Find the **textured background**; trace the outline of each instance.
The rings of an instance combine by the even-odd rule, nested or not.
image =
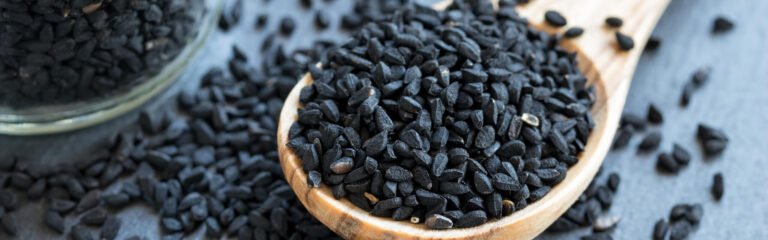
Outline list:
[[[762,24],[768,11],[768,1],[735,0],[731,1],[705,0],[673,0],[653,33],[664,42],[656,52],[645,52],[638,64],[624,111],[644,115],[649,103],[654,102],[664,113],[664,124],[648,128],[664,133],[660,150],[669,151],[675,141],[691,151],[694,160],[677,175],[660,174],[655,169],[655,154],[636,154],[636,147],[643,134],[636,134],[627,148],[610,153],[605,161],[601,183],[608,173],[615,172],[621,174],[621,183],[612,208],[604,214],[622,216],[621,222],[613,232],[615,239],[649,239],[655,221],[667,216],[672,206],[679,202],[703,204],[705,212],[702,222],[689,239],[768,239],[768,173],[768,137],[768,57],[768,25]],[[265,5],[264,1],[247,0],[243,18],[238,26],[226,33],[217,31],[173,89],[143,108],[155,109],[181,88],[194,89],[200,76],[211,66],[223,67],[231,52],[231,44],[235,43],[243,49],[258,49],[266,31],[254,31],[253,24],[257,13],[271,13],[267,31],[275,31],[281,16],[293,16],[299,24],[292,38],[278,37],[288,49],[308,46],[308,37],[338,40],[344,40],[332,31],[320,32],[314,29],[311,11],[305,8],[296,8],[296,1],[271,1]],[[118,119],[81,131],[49,136],[27,137],[0,136],[0,161],[17,155],[33,169],[44,170],[81,159],[92,149],[99,147],[104,138],[132,124],[138,115],[134,112]],[[118,240],[136,234],[154,239],[159,238],[158,221],[143,204],[133,204],[118,214],[124,223]],[[696,125],[700,121],[723,129],[731,140],[722,156],[705,159],[695,137]],[[39,222],[43,216],[43,205],[27,204],[15,212],[23,223],[19,239],[49,239],[57,236]],[[682,86],[696,69],[704,66],[711,66],[713,70],[707,83],[695,93],[688,107],[683,108],[678,104]],[[736,23],[735,29],[727,34],[711,35],[710,30],[713,19],[719,15],[727,16]],[[724,173],[726,189],[722,200],[715,203],[709,192],[713,174],[719,171]],[[351,10],[350,0],[316,1],[312,10],[322,8],[330,12]],[[546,234],[540,239],[573,239],[588,233],[589,228],[562,234]],[[252,64],[259,62],[257,50],[245,50]],[[338,29],[339,14],[333,13],[331,29]],[[5,233],[0,233],[0,239],[10,239]],[[67,224],[78,222],[70,217]],[[427,3],[434,0],[420,0]]]

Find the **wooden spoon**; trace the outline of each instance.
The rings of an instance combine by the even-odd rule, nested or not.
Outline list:
[[[300,90],[313,82],[308,73],[291,91],[282,110],[277,134],[280,159],[285,176],[299,199],[312,215],[342,237],[349,239],[531,239],[541,233],[570,207],[593,179],[609,149],[618,125],[635,67],[648,37],[670,0],[585,0],[581,1],[565,0],[534,0],[517,8],[521,16],[528,18],[533,26],[548,33],[561,32],[572,26],[582,27],[585,31],[581,37],[563,41],[563,47],[572,51],[578,51],[580,68],[596,89],[597,100],[591,110],[596,123],[578,163],[569,168],[566,179],[554,187],[545,197],[510,215],[473,228],[442,230],[429,230],[422,224],[413,224],[407,221],[395,221],[388,218],[373,217],[345,199],[335,200],[329,187],[324,185],[318,188],[310,188],[306,182],[307,175],[301,167],[301,160],[287,146],[289,129],[297,118]],[[561,28],[554,28],[544,23],[544,13],[548,10],[558,11],[567,18],[568,26]],[[635,48],[627,52],[618,50],[615,35],[616,29],[635,39]],[[603,20],[610,16],[622,17],[625,25],[618,29],[608,28]],[[434,9],[443,9],[451,3],[447,1],[434,5]]]

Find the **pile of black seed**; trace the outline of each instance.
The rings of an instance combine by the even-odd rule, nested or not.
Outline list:
[[[177,103],[183,111],[178,116],[156,113],[142,113],[139,118],[140,129],[125,131],[114,138],[108,146],[89,160],[46,176],[33,176],[23,169],[14,169],[14,162],[5,162],[0,175],[0,203],[3,207],[1,225],[9,235],[14,235],[19,227],[15,214],[9,213],[18,207],[20,196],[5,186],[25,192],[28,199],[45,199],[48,207],[42,222],[56,233],[68,233],[74,239],[94,239],[88,226],[101,228],[101,238],[112,239],[119,233],[121,222],[113,213],[134,202],[143,202],[151,206],[161,217],[161,224],[167,239],[182,239],[184,235],[204,226],[207,237],[236,236],[240,239],[332,239],[334,234],[310,215],[297,200],[291,188],[285,181],[279,164],[275,136],[278,116],[287,92],[296,80],[285,75],[265,76],[259,75],[245,65],[247,60],[238,49],[229,63],[229,73],[214,68],[203,79],[201,88],[195,92],[180,94]],[[67,231],[64,216],[73,213],[79,215],[79,223]],[[120,184],[118,192],[105,192],[106,186]],[[115,182],[122,176],[129,176],[125,181]]]
[[[171,0],[167,1],[127,0],[38,0],[34,1],[10,0],[0,4],[0,98],[0,105],[16,108],[73,102],[108,96],[118,90],[147,79],[159,71],[179,53],[195,30],[195,21],[203,11],[202,1]]]
[[[388,19],[367,25],[340,48],[329,51],[328,62],[323,62],[322,68],[309,68],[315,83],[302,89],[298,120],[291,128],[289,145],[301,159],[310,185],[319,186],[321,182],[331,187],[336,198],[345,198],[373,215],[425,224],[432,229],[461,228],[476,226],[523,208],[547,194],[553,186],[564,179],[568,167],[578,161],[576,154],[582,152],[593,123],[589,110],[594,100],[594,89],[585,87],[586,80],[577,67],[576,56],[558,46],[559,36],[537,32],[520,19],[512,6],[504,6],[497,12],[485,1],[471,2],[455,1],[446,13],[418,6],[401,10]]]

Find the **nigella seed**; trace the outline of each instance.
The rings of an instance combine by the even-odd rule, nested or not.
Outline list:
[[[71,228],[70,233],[71,238],[75,240],[91,240],[95,239],[88,229],[84,226],[80,225],[76,225]]]
[[[54,211],[47,211],[45,217],[44,221],[47,226],[53,230],[61,234],[63,234],[65,229],[65,225],[64,220],[60,214]]]
[[[701,204],[692,204],[689,209],[688,213],[686,215],[686,220],[692,223],[693,224],[698,224],[702,218],[704,213],[704,212],[703,208]]]
[[[310,171],[307,177],[307,184],[311,187],[319,187],[321,183],[321,176],[320,172],[313,170],[311,171]]]
[[[661,112],[654,104],[650,104],[648,108],[647,119],[650,122],[655,124],[659,124],[663,122],[663,116]]]
[[[453,221],[447,217],[439,214],[434,214],[430,216],[425,220],[425,224],[428,228],[433,229],[449,229],[453,227]]]
[[[564,35],[567,38],[576,38],[580,36],[584,33],[584,29],[579,27],[572,27],[565,32]]]
[[[718,16],[713,23],[712,32],[715,33],[722,33],[730,31],[734,27],[734,23],[730,20],[722,16]]]
[[[711,188],[711,192],[714,198],[718,201],[722,198],[724,191],[724,182],[722,173],[718,172],[713,177],[713,183]]]
[[[655,223],[652,236],[654,240],[664,240],[669,230],[669,226],[668,222],[664,219],[660,219]]]
[[[485,211],[480,210],[476,210],[464,214],[463,216],[454,223],[455,227],[462,228],[466,228],[476,226],[483,224],[488,221],[487,220],[487,216],[485,212]]]
[[[656,166],[661,170],[671,173],[676,173],[680,170],[681,166],[680,165],[670,154],[666,153],[660,153],[657,157],[657,162]]]
[[[259,14],[256,19],[255,26],[258,28],[263,28],[266,24],[269,18],[269,15],[267,14]]]
[[[295,28],[296,27],[296,23],[294,19],[290,17],[285,17],[281,19],[280,24],[280,32],[285,35],[291,35]]]
[[[673,146],[673,150],[672,155],[677,162],[681,165],[686,165],[690,162],[691,158],[691,157],[690,153],[681,146],[679,144],[675,143]]]
[[[631,130],[624,128],[622,128],[617,131],[612,147],[612,149],[617,150],[626,147],[631,139],[632,135],[632,131],[629,131]]]
[[[622,26],[623,25],[623,21],[621,18],[615,17],[609,17],[605,19],[605,22],[608,26],[617,28]]]
[[[672,240],[678,240],[685,239],[690,233],[692,231],[692,227],[690,223],[686,221],[679,221],[674,224],[670,229],[670,235],[669,239]]]
[[[101,226],[104,222],[108,216],[108,212],[102,208],[96,208],[86,213],[82,216],[80,220],[83,224],[91,226]]]
[[[662,136],[660,132],[652,132],[647,135],[644,138],[638,146],[639,151],[651,151],[657,149],[661,141]]]
[[[677,221],[682,219],[685,218],[689,211],[690,207],[688,204],[677,204],[671,209],[670,214],[670,221]]]
[[[650,36],[647,42],[644,50],[649,51],[653,51],[660,47],[661,43],[661,39],[657,37],[653,36]]]
[[[617,42],[618,47],[622,50],[627,51],[631,50],[634,46],[634,40],[630,37],[617,31],[616,33],[615,31],[615,35]]]
[[[330,24],[330,18],[329,14],[326,11],[320,10],[316,12],[315,17],[315,23],[320,29],[324,29],[328,27]]]
[[[551,10],[545,12],[545,18],[546,22],[552,26],[557,27],[561,27],[567,25],[567,21],[566,20],[559,12]]]

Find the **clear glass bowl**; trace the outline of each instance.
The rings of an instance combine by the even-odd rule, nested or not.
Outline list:
[[[178,55],[165,65],[159,72],[142,80],[138,80],[113,92],[108,96],[61,104],[52,104],[30,107],[16,108],[0,105],[0,134],[17,135],[35,135],[57,133],[79,129],[94,125],[117,117],[140,106],[147,101],[165,90],[175,82],[189,63],[204,46],[210,34],[216,27],[222,9],[223,1],[215,0],[201,0],[203,8],[200,12],[195,24],[197,31],[191,33],[187,42]]]

